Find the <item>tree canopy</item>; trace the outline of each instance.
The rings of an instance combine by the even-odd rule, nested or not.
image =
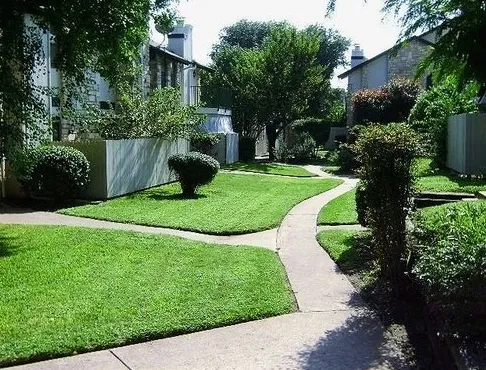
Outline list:
[[[132,76],[133,69],[140,57],[140,46],[148,38],[148,19],[151,15],[160,26],[167,26],[174,14],[170,5],[173,0],[86,0],[82,1],[66,0],[3,0],[0,5],[0,153],[8,155],[16,145],[25,139],[25,133],[34,129],[43,117],[45,106],[40,97],[47,92],[34,84],[34,73],[42,58],[41,31],[50,31],[58,51],[56,64],[66,80],[76,86],[82,85],[85,81],[87,69],[98,72],[113,85]],[[25,15],[30,15],[35,27],[29,27],[25,20]]]
[[[244,136],[255,138],[264,128],[267,132],[271,156],[275,145],[275,140],[282,129],[294,120],[306,116],[321,115],[328,106],[325,102],[326,94],[330,94],[330,78],[335,67],[345,63],[344,54],[350,42],[334,31],[315,25],[300,31],[288,23],[241,21],[224,29],[220,36],[220,42],[213,47],[212,58],[216,72],[205,79],[204,84],[207,92],[221,87],[230,89],[233,96],[232,112],[235,129]],[[209,103],[213,105],[219,102],[210,100]]]

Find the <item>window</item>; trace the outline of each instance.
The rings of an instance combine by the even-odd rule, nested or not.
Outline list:
[[[57,68],[59,68],[58,47],[56,43],[51,43],[50,46],[50,64],[51,68],[59,69]]]

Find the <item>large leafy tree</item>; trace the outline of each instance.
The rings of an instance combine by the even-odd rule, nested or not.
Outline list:
[[[224,29],[220,36],[220,42],[213,47],[212,58],[216,72],[204,80],[205,90],[211,92],[209,102],[214,105],[219,102],[210,99],[218,96],[214,92],[221,88],[228,88],[233,96],[232,102],[233,120],[236,129],[244,136],[256,138],[263,129],[267,131],[270,148],[274,148],[276,138],[281,130],[293,120],[305,116],[322,116],[329,107],[326,102],[331,90],[330,79],[335,66],[345,63],[344,54],[350,42],[334,31],[318,26],[310,26],[301,32],[286,22],[252,22],[243,20]]]
[[[148,22],[151,14],[161,27],[168,25],[175,13],[170,6],[172,0],[5,0],[0,3],[0,154],[8,155],[25,139],[26,133],[32,133],[42,119],[45,105],[42,101],[43,92],[34,82],[34,73],[42,58],[42,47],[40,30],[51,31],[58,50],[57,64],[65,79],[74,87],[80,86],[85,82],[87,69],[99,72],[113,85],[117,85],[133,76],[135,61],[140,58],[140,46],[148,35]],[[31,27],[25,21],[26,14],[30,16],[35,26]]]

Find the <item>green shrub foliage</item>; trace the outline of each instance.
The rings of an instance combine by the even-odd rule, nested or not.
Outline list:
[[[357,186],[356,191],[355,199],[356,201],[356,209],[358,217],[358,222],[363,226],[367,226],[366,213],[367,213],[366,192],[366,184],[362,181],[360,181]]]
[[[316,148],[316,143],[314,139],[306,132],[295,132],[290,138],[281,143],[277,151],[276,156],[279,161],[284,162],[288,162],[295,161],[297,162],[307,160],[315,156]]]
[[[418,281],[429,300],[439,306],[452,331],[464,331],[470,334],[486,334],[484,323],[486,319],[486,312],[483,308],[486,304],[486,201],[478,202],[463,202],[425,209],[416,216],[414,233],[416,260],[412,270],[413,275]]]
[[[405,221],[411,206],[411,201],[413,177],[412,164],[417,151],[418,140],[413,130],[406,124],[393,123],[388,125],[372,125],[361,130],[354,146],[360,166],[359,173],[362,183],[363,194],[366,204],[364,217],[371,230],[381,272],[385,277],[389,278],[393,288],[398,291],[402,269],[401,258],[406,246],[405,239]]]
[[[356,124],[403,122],[408,118],[411,110],[415,103],[420,91],[419,85],[412,81],[403,79],[396,79],[378,89],[363,89],[355,93],[352,98],[353,120],[355,125]]]
[[[218,134],[214,134],[202,132],[194,132],[191,137],[191,150],[205,154],[210,155],[213,148],[221,139],[221,136]]]
[[[213,180],[220,167],[218,162],[211,157],[205,154],[197,152],[190,152],[186,154],[177,154],[169,157],[168,163],[170,169],[176,173],[181,186],[183,195],[189,197],[194,196],[198,187],[209,183]]]
[[[476,84],[470,84],[463,89],[458,89],[454,78],[450,77],[440,84],[420,94],[413,108],[410,113],[409,120],[410,124],[422,137],[422,142],[423,154],[432,155],[438,165],[444,165],[446,160],[447,152],[447,131],[448,117],[456,114],[467,113],[471,113],[477,111],[477,107],[474,100],[477,90]]]
[[[26,159],[23,166],[17,173],[20,175],[19,180],[27,191],[54,198],[56,200],[63,200],[76,197],[83,188],[85,188],[89,181],[89,177],[90,165],[84,154],[75,148],[64,146],[44,146],[32,150],[24,156]]]

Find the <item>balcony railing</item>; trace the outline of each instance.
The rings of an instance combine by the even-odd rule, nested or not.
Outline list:
[[[208,107],[221,108],[231,109],[232,101],[232,95],[230,89],[218,87],[194,86],[190,86],[190,90],[189,103],[192,105],[204,106]]]

